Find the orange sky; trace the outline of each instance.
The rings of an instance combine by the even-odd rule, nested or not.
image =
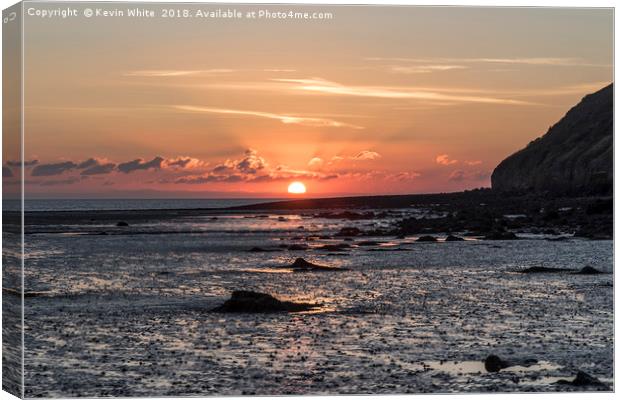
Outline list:
[[[27,17],[25,24],[25,160],[38,162],[26,169],[26,192],[38,197],[211,196],[283,196],[290,181],[299,180],[308,186],[308,196],[453,191],[490,185],[489,174],[498,162],[544,132],[583,96],[612,81],[612,10],[379,7],[268,6],[272,10],[298,9],[333,12],[333,19],[317,21],[216,20],[99,18],[63,20]],[[234,5],[241,12],[267,7]],[[208,9],[227,8],[211,4]]]

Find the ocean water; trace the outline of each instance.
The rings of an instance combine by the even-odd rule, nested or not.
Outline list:
[[[222,208],[255,204],[284,200],[276,198],[237,198],[233,199],[25,199],[24,206],[26,211],[80,211],[103,210],[138,210],[161,209],[188,209],[211,208]],[[3,209],[9,211],[16,211],[20,210],[21,204],[19,200],[5,199],[3,202]]]
[[[26,397],[157,396],[410,393],[554,391],[567,389],[553,383],[560,379],[570,379],[581,369],[611,384],[613,373],[613,242],[584,240],[548,241],[546,236],[529,236],[519,241],[487,241],[474,238],[461,242],[450,242],[418,243],[415,237],[353,237],[348,240],[336,235],[344,226],[367,230],[388,226],[398,219],[421,211],[405,208],[374,219],[354,220],[325,218],[316,211],[290,212],[215,212],[179,217],[132,219],[129,227],[118,227],[110,220],[72,219],[69,212],[64,223],[26,227],[26,285],[25,330]],[[210,311],[224,302],[235,289],[269,293],[281,299],[318,304],[314,312],[285,314],[219,314]],[[536,358],[535,366],[510,369],[498,374],[485,373],[481,360],[491,353],[507,358]],[[550,274],[522,274],[517,271],[534,265],[578,269],[588,264],[606,273],[598,275]],[[287,267],[299,256],[318,264],[344,268],[340,271],[295,272]],[[337,251],[324,250],[321,246],[344,243],[350,247]],[[306,249],[288,250],[292,243]],[[252,252],[254,246],[272,251]]]

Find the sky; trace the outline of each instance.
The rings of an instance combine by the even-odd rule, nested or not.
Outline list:
[[[610,9],[482,8],[346,6],[227,6],[213,5],[184,5],[190,11],[234,8],[244,13],[252,10],[330,12],[332,19],[307,20],[176,18],[137,19],[124,17],[54,18],[26,17],[24,43],[26,196],[51,197],[284,197],[291,181],[302,181],[307,187],[306,197],[370,194],[393,194],[447,192],[490,186],[490,173],[499,162],[542,134],[585,95],[608,85],[613,79],[613,13]],[[4,175],[17,175],[20,168],[9,165],[5,156]]]

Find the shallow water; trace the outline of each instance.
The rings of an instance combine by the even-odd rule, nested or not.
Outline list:
[[[258,214],[196,217],[134,224],[127,228],[96,224],[37,227],[41,233],[27,235],[26,289],[44,294],[26,299],[26,396],[131,396],[180,395],[398,393],[441,392],[542,391],[568,390],[552,383],[575,375],[578,369],[611,383],[613,336],[613,242],[573,239],[551,243],[542,237],[513,241],[482,241],[415,243],[415,236],[403,239],[364,237],[345,242],[353,247],[334,254],[318,249],[320,245],[342,243],[343,238],[319,239],[318,235],[332,235],[344,226],[366,229],[389,224],[390,219],[349,221],[318,218],[309,213],[289,215]],[[281,299],[320,303],[320,312],[270,315],[218,314],[208,312],[239,288],[269,293]],[[485,373],[481,363],[491,352],[506,358],[536,358],[540,363],[528,368],[511,368],[498,373]],[[608,273],[599,275],[523,274],[515,272],[530,265],[579,269],[587,264]],[[282,268],[297,258],[349,270],[299,273]],[[253,246],[278,250],[280,244],[308,244],[306,251],[248,252]],[[387,242],[368,246],[355,245],[368,240]]]

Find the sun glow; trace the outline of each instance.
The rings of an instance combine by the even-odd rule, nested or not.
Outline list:
[[[291,183],[288,187],[288,193],[295,194],[301,194],[306,193],[306,187],[302,182],[296,181]]]

